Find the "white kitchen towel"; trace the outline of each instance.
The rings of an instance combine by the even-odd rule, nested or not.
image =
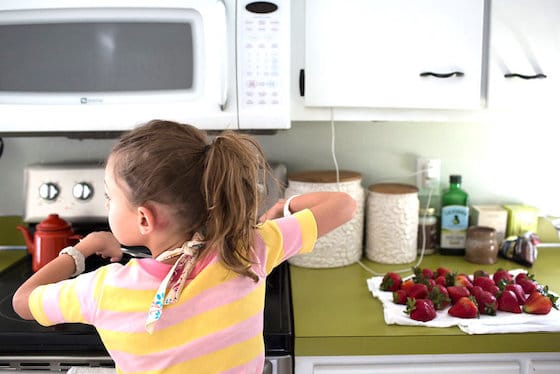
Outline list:
[[[368,288],[374,297],[378,298],[382,302],[385,322],[389,324],[422,326],[429,327],[446,327],[457,326],[466,333],[473,334],[511,333],[532,332],[560,332],[560,311],[553,308],[549,314],[545,315],[536,315],[524,313],[518,314],[500,311],[498,311],[496,316],[482,315],[476,319],[464,319],[451,316],[447,313],[447,308],[437,312],[436,318],[428,322],[424,322],[413,320],[405,313],[406,305],[394,304],[393,299],[392,292],[382,291],[379,288],[383,277],[373,277],[366,280]],[[519,269],[509,271],[514,275],[524,270]]]

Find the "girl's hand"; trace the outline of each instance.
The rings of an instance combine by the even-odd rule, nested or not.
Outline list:
[[[103,231],[99,232],[92,232],[79,242],[75,247],[87,257],[93,254],[97,254],[103,258],[110,258],[111,262],[119,261],[122,257],[122,253],[121,246],[112,233]]]
[[[283,217],[283,213],[284,205],[286,200],[284,199],[279,199],[276,203],[259,218],[259,222],[264,222],[264,221]]]

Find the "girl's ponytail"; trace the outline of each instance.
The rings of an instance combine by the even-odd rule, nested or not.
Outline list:
[[[205,166],[202,178],[202,193],[205,199],[208,213],[205,236],[208,248],[216,247],[225,266],[238,273],[249,277],[256,281],[259,277],[250,269],[253,262],[252,249],[254,238],[254,229],[258,219],[257,214],[261,196],[258,185],[259,180],[264,180],[264,174],[269,172],[262,147],[251,137],[243,134],[238,134],[228,131],[216,137],[207,150]]]

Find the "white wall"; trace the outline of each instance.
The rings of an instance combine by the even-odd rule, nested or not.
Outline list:
[[[510,119],[506,121],[489,123],[433,123],[391,122],[335,123],[336,153],[339,167],[363,173],[363,186],[367,187],[374,183],[391,181],[415,184],[414,175],[418,155],[442,159],[442,186],[446,186],[449,173],[463,174],[463,186],[470,194],[472,203],[524,203],[538,206],[544,214],[552,213],[560,216],[560,195],[558,166],[559,120],[554,118],[549,120],[536,120],[526,119],[520,122]],[[60,137],[40,138],[4,138],[5,145],[4,154],[0,159],[0,173],[2,180],[0,199],[0,215],[18,215],[22,213],[23,167],[29,163],[104,159],[115,140],[73,140]],[[290,130],[282,131],[275,135],[258,135],[270,160],[285,161],[289,172],[316,169],[333,169],[334,165],[331,155],[331,125],[327,123],[297,122]]]

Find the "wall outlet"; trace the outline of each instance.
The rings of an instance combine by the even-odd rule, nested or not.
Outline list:
[[[421,190],[428,190],[433,189],[432,194],[438,194],[441,178],[441,159],[423,158],[417,158],[416,173],[417,171],[417,187]]]

